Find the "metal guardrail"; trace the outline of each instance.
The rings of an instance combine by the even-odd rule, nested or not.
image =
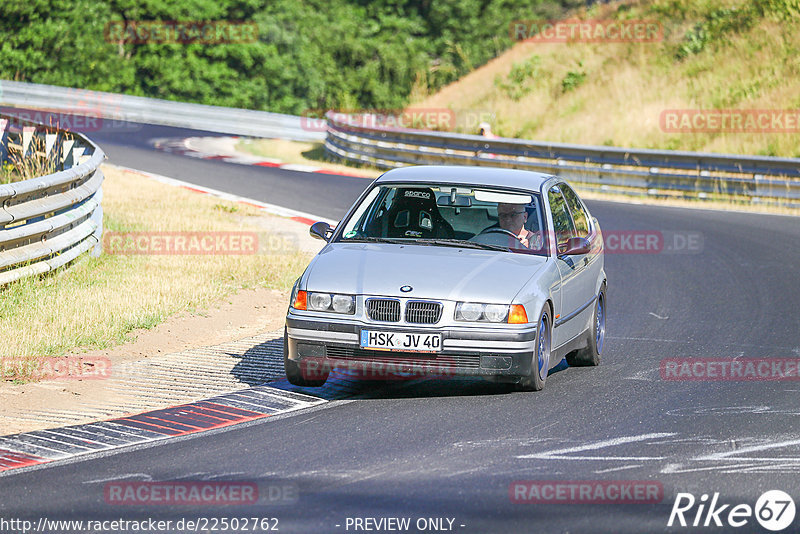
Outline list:
[[[383,168],[389,168],[413,164],[462,164],[520,168],[561,176],[588,189],[640,196],[645,195],[708,198],[717,194],[748,197],[751,201],[800,208],[800,198],[800,159],[764,157],[574,145],[406,129],[384,129],[362,126],[370,122],[329,113],[325,149],[328,154],[348,161],[364,163]]]
[[[103,175],[99,167],[105,158],[103,151],[90,140],[78,134],[6,115],[0,115],[0,164],[25,161],[41,163],[56,171],[49,174],[11,183],[0,183],[0,286],[22,278],[56,270],[89,250],[95,255],[100,254],[103,212],[101,204]]]
[[[322,141],[325,137],[325,131],[315,131],[303,126],[301,117],[258,111],[187,103],[79,89],[75,89],[46,85],[0,80],[0,104],[19,107],[55,110],[75,114],[83,112],[109,120],[172,126],[236,135],[259,137],[279,137],[303,141]]]
[[[166,125],[254,137],[280,137],[305,141],[324,140],[327,153],[347,160],[387,168],[411,164],[465,164],[522,168],[562,176],[586,189],[640,196],[650,196],[709,198],[718,195],[745,197],[752,201],[800,208],[800,175],[800,160],[796,159],[574,145],[416,130],[386,129],[362,126],[343,119],[341,114],[327,114],[327,134],[310,127],[307,118],[256,111],[186,103],[45,85],[0,80],[0,104],[60,111],[75,114],[85,111],[105,119]]]

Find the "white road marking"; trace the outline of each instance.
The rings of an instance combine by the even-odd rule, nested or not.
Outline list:
[[[576,459],[606,459],[629,460],[635,461],[646,459],[663,459],[663,457],[592,457],[590,456],[586,457],[560,456],[560,455],[592,450],[596,450],[609,447],[676,435],[676,433],[651,433],[635,436],[627,436],[605,440],[575,447],[566,448],[525,455],[518,455],[517,458],[522,459],[565,459],[569,460]]]
[[[747,458],[743,458],[744,463],[740,465],[718,465],[694,467],[687,467],[686,464],[668,464],[661,469],[661,474],[681,474],[705,471],[717,471],[730,474],[750,472],[769,472],[784,469],[788,467],[796,469],[799,465],[793,464],[764,465],[763,463],[746,463]]]
[[[133,473],[131,474],[121,475],[105,478],[89,480],[81,482],[84,484],[91,484],[109,482],[114,482],[129,479],[139,480],[149,482],[153,480],[151,475],[144,473]]]
[[[735,458],[731,458],[731,456],[739,455],[751,452],[759,452],[771,449],[800,445],[800,439],[796,439],[774,443],[768,443],[741,448],[731,451],[714,453],[704,456],[693,458],[697,461],[731,460],[736,461],[781,461],[800,462],[800,458],[792,457],[787,458],[783,457],[761,458],[757,457]]]
[[[598,470],[593,471],[596,474],[600,474],[618,471],[630,469],[640,467],[643,465],[641,464],[634,464],[618,467],[613,468]]]
[[[653,369],[647,369],[637,372],[632,375],[627,377],[623,377],[623,379],[632,380],[653,381],[659,377],[659,368]]]
[[[662,320],[666,320],[669,319],[669,316],[663,316],[663,317],[652,312],[649,312],[649,315],[651,315],[657,318]]]

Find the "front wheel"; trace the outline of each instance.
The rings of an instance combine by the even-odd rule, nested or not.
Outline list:
[[[567,362],[570,366],[597,366],[600,362],[604,342],[605,332],[606,310],[605,285],[603,284],[597,298],[593,318],[592,327],[590,331],[587,347],[573,352],[566,356]]]
[[[526,391],[538,391],[543,390],[548,373],[549,368],[552,334],[552,324],[550,318],[549,308],[545,306],[540,315],[537,326],[536,344],[532,357],[530,373],[519,381],[520,388]]]

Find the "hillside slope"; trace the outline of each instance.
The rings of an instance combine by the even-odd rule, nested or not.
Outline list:
[[[654,0],[648,1],[597,6],[579,14],[582,19],[628,19],[656,21],[662,25],[664,38],[659,42],[598,43],[557,43],[523,42],[439,92],[415,102],[416,107],[446,107],[461,113],[492,113],[494,132],[502,136],[586,144],[800,157],[800,121],[789,122],[800,113],[800,2],[796,0],[701,0]],[[660,120],[670,110],[699,110],[752,110],[769,110],[769,128],[783,131],[699,131],[684,126],[670,133]],[[764,130],[758,124],[749,130]]]

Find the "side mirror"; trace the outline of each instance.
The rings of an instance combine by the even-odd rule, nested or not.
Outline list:
[[[332,234],[332,230],[329,224],[325,222],[320,221],[315,223],[310,227],[309,232],[312,237],[326,241],[328,241]]]
[[[591,243],[585,238],[579,237],[575,237],[567,240],[565,243],[559,244],[558,248],[559,256],[577,255],[590,253],[591,247]]]

